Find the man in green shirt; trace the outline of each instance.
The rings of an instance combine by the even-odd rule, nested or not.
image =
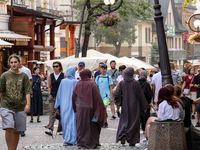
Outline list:
[[[20,59],[17,55],[13,54],[8,58],[8,62],[11,68],[11,70],[4,73],[2,75],[0,79],[0,95],[1,107],[0,111],[2,119],[2,129],[7,131],[6,132],[6,141],[8,149],[17,149],[17,147],[19,139],[19,131],[25,131],[26,129],[26,115],[30,110],[30,94],[32,94],[32,90],[28,76],[24,73],[19,70],[20,63]]]

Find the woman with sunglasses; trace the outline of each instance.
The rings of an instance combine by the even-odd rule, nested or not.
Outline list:
[[[53,135],[54,125],[55,119],[56,109],[54,108],[57,94],[58,89],[62,79],[66,78],[66,75],[63,73],[62,72],[63,70],[61,62],[57,61],[56,61],[53,63],[53,67],[54,73],[50,74],[48,81],[48,85],[49,101],[49,109],[50,113],[49,120],[49,124],[44,127],[50,130],[46,131],[45,132],[45,133],[51,136]],[[62,126],[61,125],[60,120],[59,122],[59,126]],[[59,127],[58,126],[58,129],[59,131]]]

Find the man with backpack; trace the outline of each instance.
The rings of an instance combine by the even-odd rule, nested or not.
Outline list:
[[[106,64],[102,64],[100,69],[101,73],[101,74],[96,77],[95,81],[99,89],[101,97],[102,97],[104,105],[107,111],[107,107],[110,101],[110,104],[114,104],[113,99],[112,87],[113,83],[112,78],[108,75],[106,73],[107,69],[107,65]],[[104,128],[108,127],[107,119],[106,118],[105,123],[103,126]]]
[[[106,72],[109,76],[111,76],[113,83],[112,89],[113,88],[114,89],[117,83],[117,79],[119,75],[121,75],[118,69],[116,69],[116,61],[114,60],[113,59],[110,63],[110,65],[111,69]],[[110,120],[115,120],[116,119],[115,114],[115,107],[114,103],[110,103],[111,110],[112,114],[112,118],[111,116]],[[118,117],[120,117],[120,115],[119,111],[120,107],[118,105],[117,110]]]
[[[176,85],[180,85],[178,86],[182,87],[182,83],[180,82],[182,82],[182,78],[179,73],[180,72],[175,71],[175,67],[174,63],[171,62],[170,65],[171,69],[171,73],[173,81],[174,87]]]

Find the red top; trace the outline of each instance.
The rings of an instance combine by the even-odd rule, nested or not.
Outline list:
[[[191,87],[191,90],[189,85],[194,83],[195,77],[197,76],[195,76],[190,79],[189,79],[188,75],[186,76],[185,76],[184,80],[186,83],[185,89],[186,87],[186,89],[190,89],[190,91],[195,91],[196,93],[197,89],[196,87]],[[192,83],[191,81],[192,79]]]

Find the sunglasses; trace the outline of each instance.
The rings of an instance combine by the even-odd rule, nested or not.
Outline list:
[[[122,71],[124,70],[120,70],[118,71]]]
[[[56,65],[58,66],[53,66],[53,68],[58,68],[60,66]]]

